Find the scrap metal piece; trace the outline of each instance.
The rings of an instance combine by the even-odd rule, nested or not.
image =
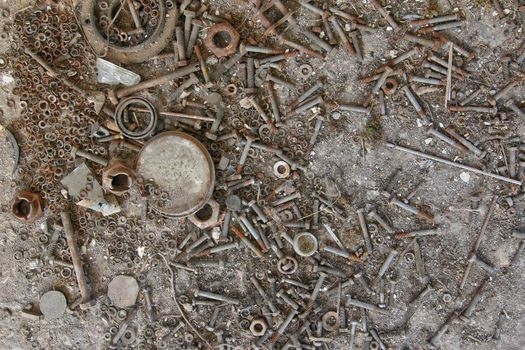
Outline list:
[[[57,319],[63,315],[66,309],[67,305],[67,301],[63,293],[59,291],[49,291],[44,293],[40,299],[40,309],[45,318],[49,320]]]
[[[214,25],[209,28],[207,34],[205,41],[205,47],[218,57],[223,57],[231,55],[235,53],[240,39],[240,35],[230,23],[226,22],[222,22]]]
[[[69,195],[75,199],[77,205],[100,212],[105,216],[111,215],[120,212],[120,207],[114,195],[108,195],[104,197],[103,189],[96,179],[94,175],[84,162],[61,180],[61,184],[65,187]]]
[[[135,278],[130,276],[122,275],[117,276],[109,283],[107,295],[115,306],[122,308],[130,307],[134,305],[137,299],[139,291],[139,286]]]
[[[151,34],[143,41],[138,45],[127,47],[121,46],[111,43],[103,36],[98,27],[95,8],[99,6],[99,0],[86,0],[81,2],[80,12],[80,16],[79,20],[86,39],[95,52],[97,56],[101,56],[113,62],[124,63],[138,63],[143,62],[156,55],[163,49],[170,40],[176,24],[178,16],[178,10],[177,6],[167,6],[167,3],[163,1],[158,1],[158,21],[157,25]]]
[[[17,142],[16,139],[9,129],[8,129],[2,125],[0,125],[0,131],[3,131],[7,136],[13,148],[14,154],[14,162],[13,173],[15,172],[18,166],[19,161],[20,157],[20,150]]]

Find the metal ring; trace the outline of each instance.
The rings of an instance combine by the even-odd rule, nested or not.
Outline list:
[[[303,64],[299,66],[299,75],[303,78],[307,78],[311,76],[313,72],[313,67],[308,64]]]
[[[118,127],[122,134],[128,138],[133,139],[142,139],[150,135],[156,127],[158,117],[158,113],[154,105],[148,100],[142,97],[128,97],[120,102],[117,107],[115,113],[115,121]],[[148,111],[150,115],[150,119],[148,125],[140,131],[133,131],[128,129],[125,125],[123,119],[124,115],[124,111],[133,104],[138,104],[144,106]]]
[[[277,266],[279,272],[283,274],[292,274],[296,272],[298,267],[298,263],[296,259],[290,256],[286,256],[284,257],[278,261]]]
[[[280,179],[284,179],[289,177],[291,172],[290,165],[284,161],[280,160],[275,163],[273,167],[273,172],[276,177]]]
[[[311,256],[317,252],[318,245],[318,241],[316,237],[312,234],[308,232],[302,232],[295,235],[293,242],[293,246],[294,250],[298,255],[306,257]]]

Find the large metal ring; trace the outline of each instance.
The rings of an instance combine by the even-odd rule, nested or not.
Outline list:
[[[120,102],[117,107],[115,113],[115,121],[118,127],[122,134],[128,138],[133,139],[140,139],[144,138],[148,136],[153,132],[156,127],[158,116],[157,110],[153,104],[148,100],[144,98],[140,97],[128,97]],[[146,127],[141,129],[137,131],[133,130],[129,130],[126,126],[123,119],[124,117],[124,112],[129,109],[130,105],[140,105],[147,110],[150,115],[149,121]]]
[[[143,41],[139,44],[134,46],[126,47],[119,46],[111,43],[108,44],[107,39],[103,37],[98,27],[96,12],[98,5],[98,0],[84,0],[80,6],[80,22],[87,40],[90,44],[97,55],[103,56],[107,59],[113,62],[130,63],[138,63],[143,62],[159,53],[166,45],[171,38],[177,21],[177,7],[173,5],[172,1],[159,0],[157,23],[152,33]]]

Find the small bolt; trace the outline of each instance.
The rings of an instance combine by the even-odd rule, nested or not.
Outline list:
[[[375,293],[369,286],[365,279],[364,274],[362,271],[359,271],[359,272],[353,275],[356,280],[357,278],[357,280],[361,286],[365,289],[368,294],[374,295]]]
[[[95,155],[80,149],[78,147],[74,146],[73,145],[71,152],[71,154],[74,160],[77,156],[78,156],[94,162],[104,166],[107,166],[108,162],[108,160],[104,158]]]

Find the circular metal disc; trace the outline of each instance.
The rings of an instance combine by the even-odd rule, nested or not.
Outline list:
[[[63,293],[58,291],[47,291],[40,299],[40,310],[46,319],[50,320],[59,318],[63,315],[65,311],[67,306],[67,302],[65,297]]]
[[[109,283],[107,295],[114,305],[120,308],[124,308],[132,306],[135,304],[139,291],[139,287],[136,279],[130,276],[122,275],[117,276]]]
[[[173,131],[169,131],[158,135],[145,144],[138,157],[136,169],[138,174],[143,178],[145,182],[152,181],[161,192],[167,192],[169,196],[165,206],[159,208],[155,203],[151,203],[155,210],[166,215],[177,217],[181,217],[190,215],[202,208],[210,198],[213,192],[215,181],[215,172],[212,159],[205,147],[196,139],[184,133]]]

